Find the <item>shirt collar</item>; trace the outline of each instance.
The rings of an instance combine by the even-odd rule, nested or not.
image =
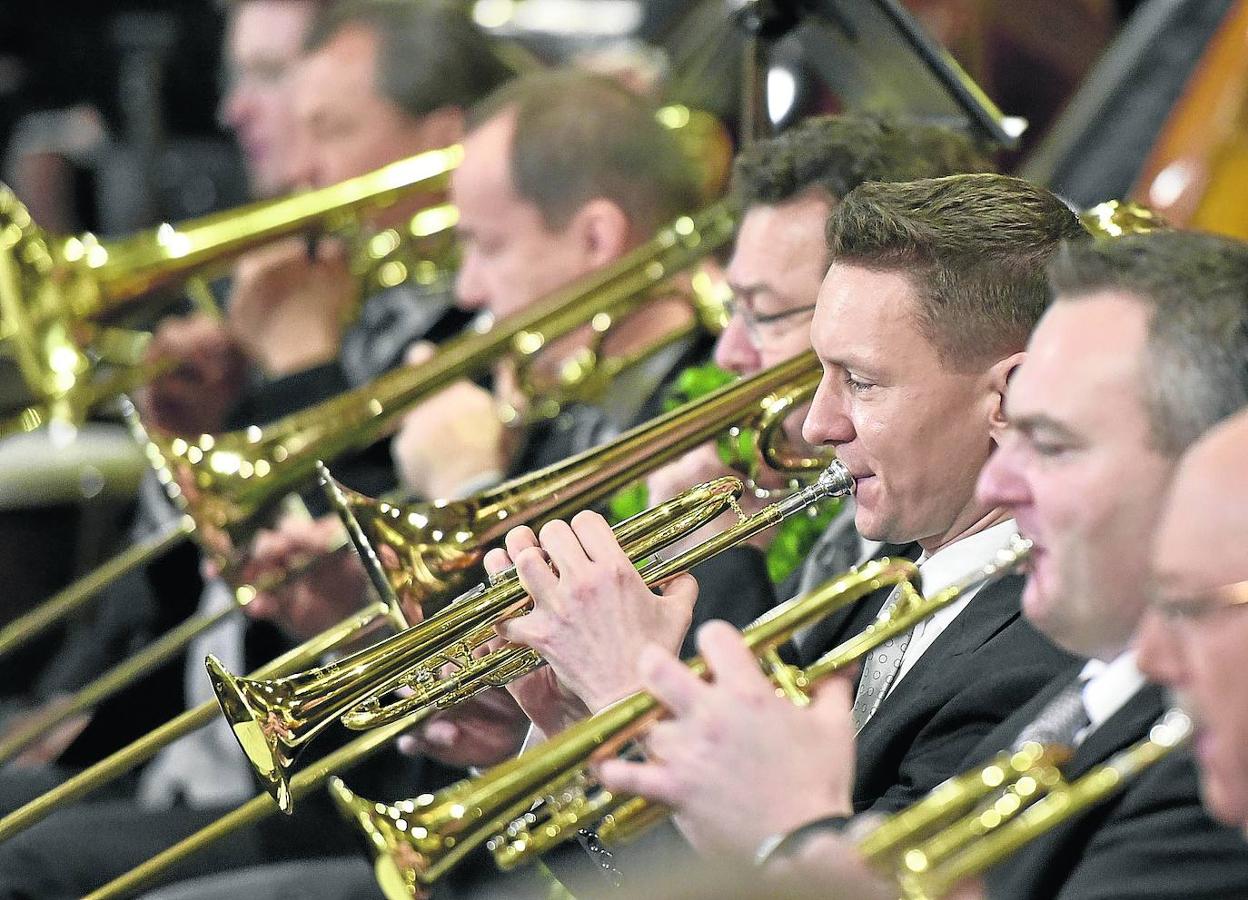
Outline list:
[[[1128,650],[1109,662],[1093,659],[1086,663],[1080,674],[1084,705],[1090,721],[1090,729],[1096,729],[1124,706],[1128,700],[1144,686],[1146,679],[1137,667],[1135,650]]]
[[[1009,536],[1017,531],[1014,520],[1009,519],[942,547],[929,557],[925,552],[918,562],[922,578],[923,593],[928,596],[953,584],[978,568],[992,561],[999,550],[1006,545]]]

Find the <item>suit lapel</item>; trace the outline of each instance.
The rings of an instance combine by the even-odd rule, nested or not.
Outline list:
[[[1068,780],[1077,778],[1086,773],[1094,766],[1106,761],[1110,756],[1143,738],[1154,721],[1162,715],[1165,707],[1164,690],[1156,685],[1147,684],[1138,691],[1114,714],[1086,737],[1067,766],[1062,768]]]
[[[808,665],[824,653],[866,628],[880,611],[891,592],[892,587],[885,587],[868,595],[848,608],[830,616],[813,626],[795,640],[802,665]],[[878,559],[888,556],[916,559],[922,550],[917,543],[902,545],[883,545],[872,559]],[[840,573],[828,573],[827,577],[831,578]]]
[[[1009,576],[984,587],[933,642],[883,702],[897,709],[903,704],[921,696],[926,689],[929,678],[948,671],[949,661],[965,654],[974,652],[1001,630],[1015,620],[1019,614],[1019,601],[1023,579],[1019,576]],[[876,717],[872,717],[863,728],[864,733],[868,731]]]

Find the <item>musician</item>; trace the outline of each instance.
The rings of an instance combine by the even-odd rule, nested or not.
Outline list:
[[[1027,617],[1061,646],[1092,661],[1074,665],[969,752],[964,769],[1028,738],[1068,744],[1075,750],[1063,773],[1073,779],[1144,736],[1165,707],[1160,690],[1145,684],[1130,646],[1147,596],[1151,531],[1180,454],[1203,430],[1248,402],[1248,246],[1209,236],[1160,233],[1091,245],[1068,245],[1049,270],[1055,300],[1029,342],[1027,357],[1012,380],[1006,409],[1009,424],[980,478],[979,497],[1014,514],[1019,530],[1037,544],[1022,603]],[[686,832],[703,846],[747,856],[761,847],[779,874],[813,876],[824,865],[842,874],[853,854],[840,830],[853,810],[849,679],[839,679],[805,711],[759,695],[761,679],[734,664],[744,648],[723,626],[706,629],[701,641],[718,679],[714,686],[696,682],[671,659],[652,651],[645,660],[646,682],[677,713],[675,722],[663,725],[650,763],[604,763],[601,776],[612,789],[637,790],[676,807]],[[988,874],[987,895],[1004,898],[1120,896],[1158,898],[1243,896],[1248,890],[1248,856],[1238,835],[1216,825],[1201,811],[1191,756],[1178,751],[1088,813],[1053,829]],[[755,805],[714,787],[720,759],[748,758],[766,751],[768,765],[736,771],[757,789]],[[718,736],[713,760],[695,756],[710,732]],[[769,826],[790,837],[750,845]]]
[[[667,223],[699,206],[695,172],[670,132],[655,120],[656,107],[605,78],[567,70],[525,76],[503,87],[473,110],[463,143],[464,157],[451,179],[451,198],[460,213],[457,228],[463,256],[454,291],[460,308],[501,318],[521,311],[552,292],[619,259]],[[703,340],[682,340],[626,373],[601,400],[573,404],[554,419],[530,427],[505,426],[499,411],[505,406],[523,417],[527,401],[517,392],[515,371],[506,361],[495,367],[491,390],[462,380],[410,410],[392,444],[394,461],[404,486],[421,498],[454,498],[489,487],[502,478],[527,472],[592,446],[660,412],[659,388],[674,371],[706,354]],[[358,559],[342,556],[291,586],[298,596],[259,597],[248,608],[256,615],[301,616],[302,631],[315,633],[361,605],[361,593],[339,590],[346,571],[359,571]],[[688,302],[675,295],[653,301],[612,328],[601,351],[628,356],[690,321]],[[258,539],[248,577],[282,567],[292,556],[321,549],[326,541],[296,521]],[[544,348],[534,361],[534,377],[549,381],[566,359],[589,343],[591,330],[586,326]],[[419,346],[412,359],[432,351]]]
[[[1002,426],[1001,400],[1007,380],[1022,361],[1024,342],[1047,301],[1042,269],[1062,239],[1085,235],[1072,213],[1051,195],[1016,179],[987,175],[965,175],[900,184],[869,184],[851,191],[828,220],[832,263],[819,294],[811,335],[826,371],[803,428],[807,440],[832,446],[858,479],[854,524],[863,538],[890,542],[890,554],[922,553],[925,587],[936,590],[992,554],[1014,526],[1006,509],[974,498],[974,481]],[[858,703],[862,753],[852,792],[854,809],[895,810],[943,779],[982,736],[1038,690],[1069,661],[1021,621],[1017,580],[1005,580],[959,603],[885,658],[893,668],[866,676]],[[549,524],[542,529],[541,548],[559,570],[558,578],[547,568],[531,530],[514,529],[506,545],[536,603],[535,612],[499,625],[504,637],[538,648],[551,667],[514,684],[515,694],[538,727],[548,734],[565,726],[579,710],[597,711],[637,687],[639,650],[651,641],[673,652],[689,623],[692,589],[677,599],[649,592],[629,566],[600,518],[583,513],[570,523]],[[885,605],[878,596],[800,638],[797,651],[807,661],[867,625]],[[725,777],[724,785],[767,783],[762,772]],[[821,804],[813,791],[785,801],[792,810]],[[742,831],[772,831],[765,814]],[[891,682],[882,698],[866,689]],[[694,845],[707,847],[707,839],[692,830]]]
[[[232,420],[267,421],[289,408],[288,396],[303,406],[311,396],[330,396],[396,365],[405,346],[435,326],[448,305],[446,285],[389,291],[362,298],[343,242],[320,239],[311,251],[304,240],[293,239],[269,245],[244,257],[234,275],[224,324],[199,316],[168,320],[156,331],[151,358],[175,357],[182,363],[174,373],[154,381],[144,395],[145,422],[174,433],[216,433]],[[324,187],[409,156],[455,143],[463,135],[464,109],[510,76],[480,31],[450,5],[437,2],[398,5],[380,0],[352,0],[327,7],[304,35],[301,58],[288,69],[286,92],[292,118],[284,171],[287,187]],[[368,218],[370,228],[398,226],[431,198],[414,196]],[[242,362],[280,385],[265,394],[245,396]]]
[[[1243,548],[1248,529],[1248,474],[1243,463],[1248,456],[1248,413],[1240,413],[1201,439],[1183,458],[1159,522],[1154,545],[1153,571],[1158,595],[1145,615],[1138,642],[1140,667],[1151,679],[1167,686],[1196,721],[1195,753],[1204,803],[1212,817],[1248,832],[1248,683],[1245,679],[1244,652],[1248,639],[1243,606],[1248,600],[1248,571]]]
[[[732,291],[731,318],[716,343],[714,360],[720,367],[741,376],[754,375],[809,348],[809,327],[819,287],[827,268],[824,223],[837,200],[865,181],[893,181],[992,170],[991,160],[966,137],[946,128],[897,119],[843,115],[808,119],[776,137],[747,147],[735,160],[733,190],[745,211],[725,276]],[[650,505],[669,499],[689,486],[736,473],[722,462],[715,442],[710,442],[647,477]],[[803,406],[786,419],[786,440],[801,448],[800,425],[806,411]],[[799,559],[781,560],[777,553],[767,568],[772,578],[783,578]],[[690,543],[722,529],[734,514],[730,512],[691,537]],[[766,503],[747,491],[740,500],[742,510],[753,512]],[[764,532],[750,542],[765,552],[773,532]],[[852,509],[846,508],[839,513],[852,519]]]

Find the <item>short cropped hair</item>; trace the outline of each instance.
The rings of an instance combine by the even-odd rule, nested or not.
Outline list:
[[[563,230],[577,211],[594,198],[606,198],[620,207],[636,229],[646,233],[696,207],[700,196],[694,163],[684,154],[673,134],[656,120],[657,106],[606,77],[573,71],[551,71],[521,77],[500,88],[470,112],[470,131],[503,114],[513,114],[515,125],[510,157],[511,180],[517,193],[537,207],[547,228]]]
[[[1149,416],[1154,448],[1174,458],[1218,422],[1248,405],[1248,244],[1219,236],[1187,232],[1161,231],[1063,247],[1048,269],[1054,299],[1062,302],[1102,291],[1123,292],[1149,307],[1150,315],[1140,385]]]
[[[734,163],[732,189],[743,206],[783,203],[812,188],[820,188],[837,201],[861,183],[875,181],[905,181],[963,173],[996,171],[990,155],[966,134],[946,127],[893,116],[858,114],[811,117],[772,138],[759,141],[741,151]]]
[[[358,27],[370,30],[378,39],[376,90],[413,117],[421,117],[446,106],[467,109],[514,75],[494,50],[488,38],[463,11],[447,0],[342,0],[325,7],[312,24],[304,41],[304,52],[314,52],[329,43],[345,28]]]
[[[967,372],[1023,349],[1050,298],[1045,268],[1063,240],[1091,240],[1075,214],[1052,193],[1016,178],[993,174],[966,174],[900,183],[870,182],[852,190],[830,214],[827,235],[832,262],[903,274],[914,285],[919,301],[916,313],[919,327],[947,367]]]

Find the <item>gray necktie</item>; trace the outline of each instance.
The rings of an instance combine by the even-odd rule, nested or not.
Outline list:
[[[913,632],[912,628],[889,639],[872,651],[865,661],[852,711],[852,717],[856,732],[860,730],[876,711],[897,676]],[[903,599],[903,586],[899,585],[890,594],[876,619],[888,618]]]
[[[1083,679],[1077,679],[1056,695],[1042,710],[1035,719],[1023,728],[1012,747],[1016,749],[1029,742],[1036,742],[1045,745],[1057,745],[1073,747],[1076,735],[1091,723],[1083,699]]]

